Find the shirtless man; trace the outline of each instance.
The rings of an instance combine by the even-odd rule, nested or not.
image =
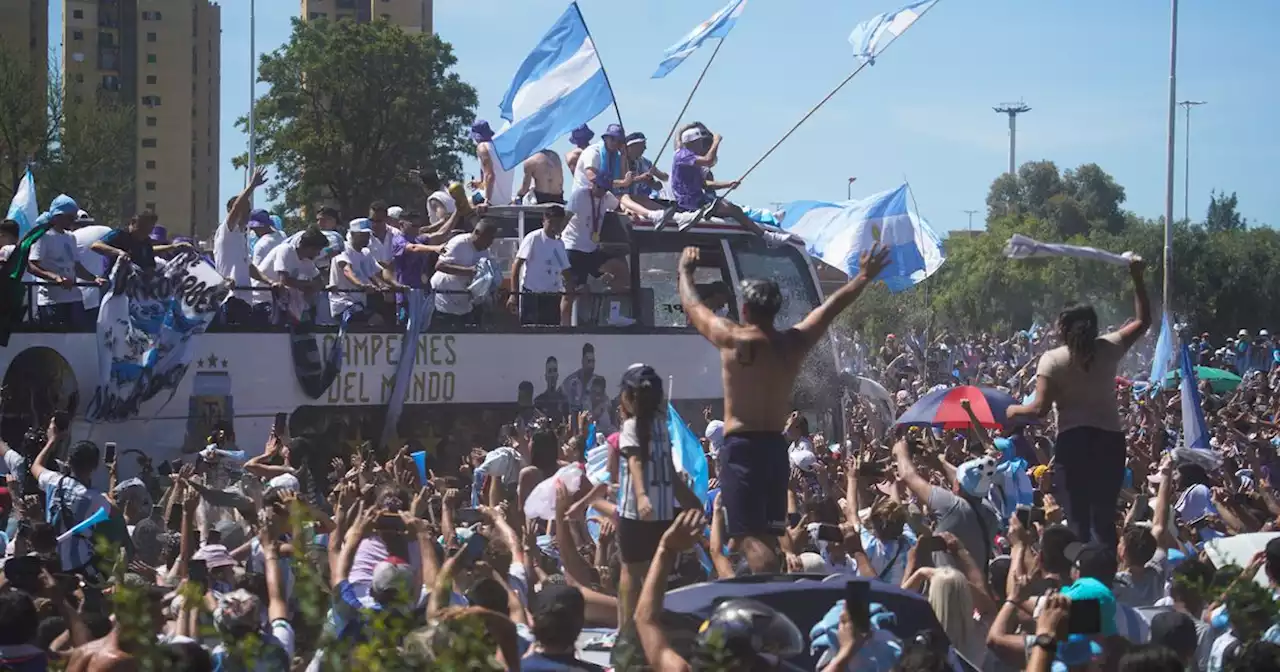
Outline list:
[[[798,325],[779,331],[773,323],[783,301],[778,285],[773,280],[745,280],[742,284],[742,324],[717,316],[701,299],[693,276],[701,258],[698,247],[685,247],[679,267],[679,290],[686,315],[699,332],[721,351],[725,409],[724,445],[719,454],[721,495],[726,506],[726,524],[732,547],[742,550],[753,573],[770,573],[782,571],[773,547],[786,526],[788,480],[790,472],[788,444],[782,433],[792,408],[793,385],[810,349],[820,340],[836,317],[846,310],[888,263],[888,249],[877,245],[861,255],[858,275],[805,317]]]
[[[551,149],[543,149],[523,162],[523,182],[516,199],[522,204],[531,190],[536,204],[554,203],[565,205],[563,188],[564,174],[559,155]]]
[[[576,171],[577,162],[582,153],[590,144],[595,135],[593,131],[585,124],[573,130],[570,135],[570,142],[575,146],[565,155],[565,162],[571,175]]]

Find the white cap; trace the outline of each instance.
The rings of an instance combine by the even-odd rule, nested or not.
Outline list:
[[[696,126],[686,130],[681,134],[680,139],[681,143],[689,143],[697,141],[704,138],[709,137],[703,130],[701,127]]]
[[[1258,333],[1259,338],[1260,337],[1270,337],[1269,331],[1266,329],[1261,329]]]
[[[400,219],[404,212],[404,208],[400,206],[393,206],[387,209],[388,216],[395,219]]]
[[[358,232],[371,232],[371,221],[367,218],[358,218],[350,221],[348,225],[348,231],[353,233]]]
[[[1246,338],[1250,335],[1247,329],[1241,329],[1238,334],[1239,339],[1240,338]]]

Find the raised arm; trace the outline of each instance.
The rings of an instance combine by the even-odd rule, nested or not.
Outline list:
[[[812,347],[826,332],[836,317],[850,306],[863,291],[889,263],[889,249],[876,244],[868,251],[863,253],[860,258],[858,275],[854,279],[837,290],[819,306],[808,314],[794,329],[801,337],[806,347]]]
[[[679,268],[679,290],[685,314],[698,332],[718,347],[728,347],[734,344],[734,323],[727,319],[719,316],[702,302],[698,294],[694,280],[694,272],[700,260],[700,248],[691,246],[684,249]]]
[[[1152,319],[1150,303],[1145,286],[1144,278],[1145,262],[1138,257],[1130,262],[1129,269],[1134,283],[1135,299],[1135,320],[1128,323],[1118,330],[1122,346],[1127,350],[1135,344],[1150,328]]]

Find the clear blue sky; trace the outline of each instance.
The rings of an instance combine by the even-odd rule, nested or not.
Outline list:
[[[1063,168],[1096,161],[1128,190],[1127,208],[1152,218],[1164,210],[1169,2],[1162,0],[942,0],[930,14],[822,109],[746,181],[736,200],[755,204],[802,199],[844,199],[848,176],[856,176],[855,197],[895,186],[907,175],[922,213],[939,231],[966,227],[965,209],[985,210],[986,189],[1007,166],[1007,120],[990,109],[1000,101],[1024,99],[1034,110],[1019,119],[1018,160],[1051,159]],[[1239,192],[1241,213],[1257,222],[1280,223],[1280,191],[1274,188],[1274,161],[1280,145],[1274,110],[1280,109],[1280,89],[1274,86],[1280,55],[1273,42],[1280,11],[1276,0],[1182,0],[1178,97],[1210,101],[1193,112],[1191,210],[1195,219],[1203,216],[1211,188]],[[854,25],[878,12],[896,9],[905,0],[750,0],[746,12],[726,42],[686,117],[701,120],[725,136],[718,176],[738,176],[855,65],[847,38]],[[721,6],[725,0],[582,0],[580,5],[612,81],[627,129],[645,131],[654,154],[712,49],[707,46],[664,80],[649,80],[663,50]],[[471,0],[435,0],[435,29],[456,50],[459,74],[479,91],[478,115],[491,120],[518,64],[566,5],[565,0],[500,0],[477,12]],[[244,177],[230,167],[230,158],[245,150],[246,140],[232,124],[249,107],[248,0],[223,0],[222,185],[224,199],[236,193]],[[261,53],[282,45],[300,5],[295,0],[258,1],[257,46]],[[1182,217],[1183,116],[1179,108],[1176,216]],[[610,121],[611,110],[591,124],[598,130]]]

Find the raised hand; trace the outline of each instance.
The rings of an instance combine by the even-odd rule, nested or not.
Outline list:
[[[700,248],[693,246],[684,247],[680,261],[680,268],[684,270],[691,270],[699,264],[701,258],[700,253]]]
[[[671,550],[682,552],[691,548],[697,539],[701,537],[705,524],[705,518],[703,512],[698,509],[690,509],[681,512],[672,523],[663,536],[660,543],[664,547]]]
[[[859,269],[859,274],[865,278],[870,280],[876,278],[882,270],[890,264],[888,247],[884,247],[876,243],[871,249],[865,252],[860,256]]]

